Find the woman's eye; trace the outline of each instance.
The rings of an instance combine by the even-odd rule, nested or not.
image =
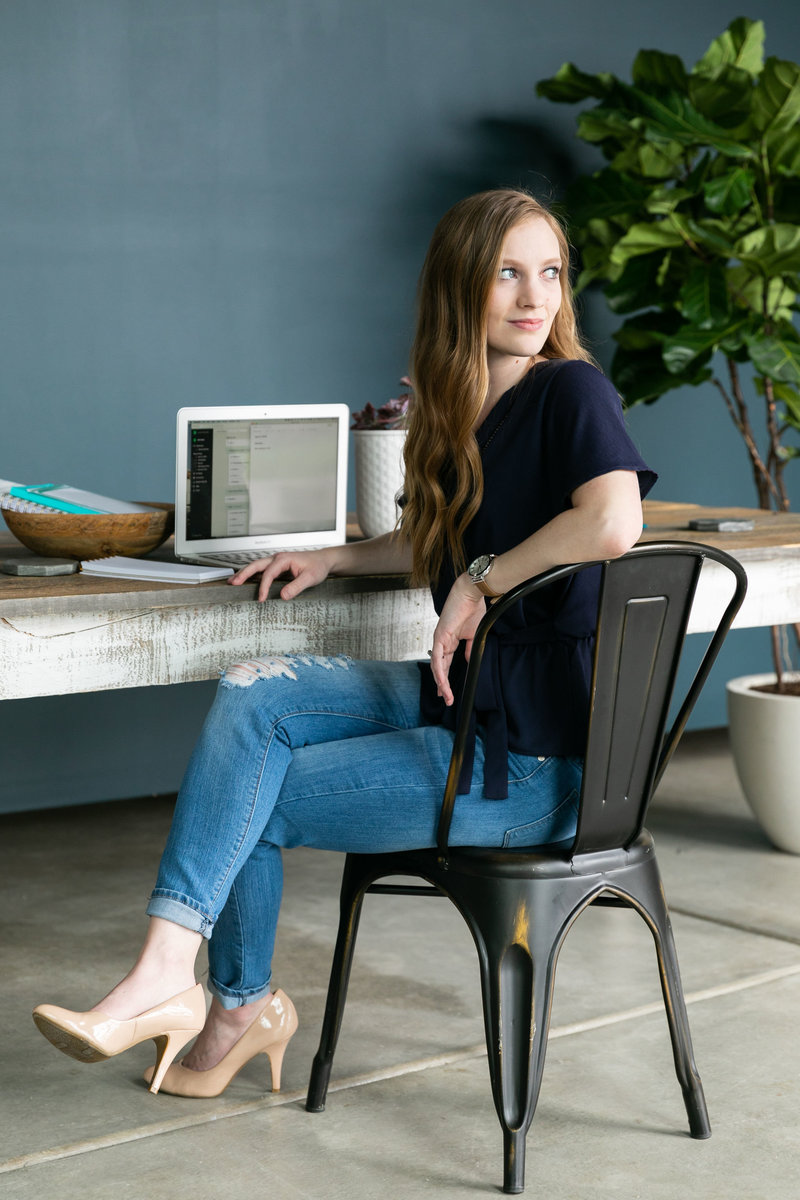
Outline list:
[[[516,269],[509,267],[505,267],[500,269],[499,276],[502,279],[512,279],[516,278]]]
[[[561,272],[561,268],[557,266],[553,266],[545,269],[544,274],[547,279],[551,280],[555,280],[559,278]]]

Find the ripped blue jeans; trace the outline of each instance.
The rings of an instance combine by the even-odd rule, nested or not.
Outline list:
[[[303,845],[327,850],[375,852],[433,846],[453,735],[440,727],[421,724],[418,665],[297,656],[257,659],[226,670],[186,772],[148,912],[209,936],[209,988],[227,1009],[257,1000],[270,992],[271,965],[282,887],[281,849]],[[509,755],[509,799],[497,801],[482,798],[483,748],[479,737],[471,792],[457,799],[450,844],[494,846],[530,845],[567,837],[574,833],[581,774],[581,760]]]

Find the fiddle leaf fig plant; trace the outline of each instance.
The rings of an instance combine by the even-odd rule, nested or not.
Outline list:
[[[717,388],[746,447],[761,508],[789,509],[783,469],[800,453],[800,335],[796,326],[800,281],[800,65],[764,54],[764,23],[740,17],[716,40],[689,71],[677,55],[643,49],[634,60],[630,83],[608,73],[589,75],[567,62],[554,77],[537,83],[537,94],[562,104],[597,100],[577,116],[577,136],[598,148],[608,165],[574,182],[565,204],[583,263],[577,289],[600,283],[612,310],[623,316],[610,374],[628,404],[653,402],[673,388],[710,382]]]

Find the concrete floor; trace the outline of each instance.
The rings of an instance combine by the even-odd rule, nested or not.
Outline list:
[[[2,969],[6,1018],[0,1099],[0,1191],[6,1200],[215,1200],[260,1195],[285,1199],[388,1196],[393,1200],[497,1194],[502,1179],[501,1138],[488,1084],[474,949],[462,921],[445,901],[368,898],[327,1112],[309,1116],[302,1105],[320,1024],[336,919],[340,858],[304,849],[286,855],[287,892],[279,939],[276,980],[295,999],[302,1025],[286,1055],[282,1094],[265,1093],[265,1059],[249,1064],[219,1099],[203,1101],[149,1095],[139,1076],[153,1058],[149,1042],[103,1064],[81,1065],[57,1053],[40,1037],[29,1010],[43,999],[81,1009],[105,991],[127,967],[143,931],[143,908],[169,819],[169,802],[151,799],[1,817],[3,926]],[[750,815],[734,777],[724,731],[687,735],[660,789],[651,817],[676,934],[695,1047],[714,1132],[710,1141],[691,1141],[672,1062],[650,934],[637,915],[615,910],[590,910],[576,923],[561,954],[552,1033],[539,1107],[528,1140],[527,1193],[567,1200],[684,1200],[772,1200],[800,1193],[800,859],[772,850]]]

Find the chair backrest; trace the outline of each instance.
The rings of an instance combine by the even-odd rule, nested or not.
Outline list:
[[[729,554],[695,543],[667,542],[639,545],[618,559],[557,567],[519,585],[491,606],[476,632],[465,684],[439,828],[438,843],[441,853],[446,851],[458,778],[467,740],[483,652],[493,624],[506,610],[531,593],[575,573],[598,565],[602,568],[588,734],[578,825],[571,853],[588,853],[629,845],[640,833],[652,793],[672,754],[745,593],[747,584],[745,570]],[[665,734],[682,647],[702,565],[709,558],[733,573],[734,593],[714,632],[668,734]]]

